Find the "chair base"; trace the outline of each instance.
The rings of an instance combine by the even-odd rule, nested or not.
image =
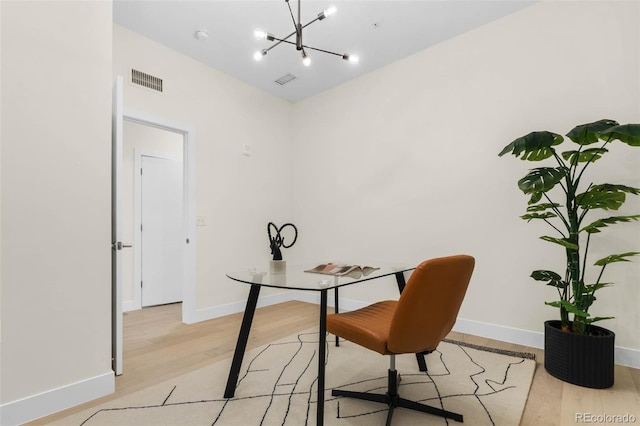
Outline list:
[[[341,390],[336,389],[332,390],[332,396],[339,396],[357,399],[386,404],[389,408],[386,422],[386,426],[390,426],[394,410],[398,407],[409,409],[435,415],[454,420],[458,422],[463,422],[463,415],[427,405],[401,398],[398,392],[399,383],[400,379],[396,370],[388,369],[388,392],[385,394],[379,394]]]

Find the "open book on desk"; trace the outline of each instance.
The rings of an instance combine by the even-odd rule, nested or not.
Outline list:
[[[376,267],[342,264],[326,263],[328,264],[321,264],[312,269],[306,270],[305,272],[337,276],[348,276],[356,279],[368,275],[372,272],[381,268]]]

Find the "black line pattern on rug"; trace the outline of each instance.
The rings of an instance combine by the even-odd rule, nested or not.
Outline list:
[[[162,405],[165,405],[167,402],[169,398],[170,398],[177,386],[174,385],[174,386],[165,399]]]
[[[297,349],[287,363],[281,368],[280,373],[277,378],[273,385],[273,388],[271,396],[269,400],[269,403],[263,415],[262,419],[260,423],[262,425],[273,403],[274,395],[279,384],[279,382],[288,366],[293,362],[302,349],[303,344],[298,335],[298,347]],[[298,380],[303,376],[300,374],[297,380]],[[286,421],[286,414],[284,418]],[[287,413],[289,411],[287,408]],[[289,401],[291,397],[290,395]]]
[[[475,376],[485,373],[486,369],[476,362],[470,354],[463,347],[459,346],[462,351],[466,354],[472,363],[479,367],[481,371],[478,372],[470,376],[470,379],[476,384],[476,389],[473,394],[475,395],[476,399],[482,407],[489,418],[492,425],[496,425],[489,411],[478,394],[479,386],[475,380]]]
[[[195,400],[179,402],[168,402],[178,387],[175,384],[161,404],[153,404],[136,406],[105,408],[96,411],[79,424],[83,426],[100,414],[130,410],[139,410],[201,404],[222,403],[222,406],[209,424],[213,426],[218,423],[231,402],[265,398],[269,401],[259,424],[263,426],[275,397],[287,396],[288,400],[280,423],[284,425],[288,418],[294,396],[306,396],[307,403],[304,424],[308,425],[311,421],[312,405],[317,404],[314,399],[317,376],[311,380],[310,385],[305,389],[299,389],[299,384],[312,365],[317,365],[314,361],[317,356],[317,338],[308,340],[304,337],[317,336],[317,333],[299,333],[295,342],[282,342],[268,345],[248,361],[245,373],[239,378],[237,387],[253,373],[267,371],[271,369],[256,369],[252,366],[272,347],[296,344],[297,348],[286,362],[275,367],[280,369],[271,392],[237,397],[231,399],[221,398]],[[524,363],[526,359],[536,359],[532,354],[498,350],[486,348],[457,341],[445,340],[459,348],[479,370],[467,377],[474,385],[473,393],[441,394],[436,381],[451,374],[443,353],[439,350],[433,351],[445,372],[439,373],[421,372],[417,374],[402,374],[404,380],[399,386],[406,388],[416,385],[432,384],[436,396],[432,396],[416,401],[423,403],[432,403],[437,401],[443,410],[446,401],[451,398],[467,397],[474,398],[483,409],[492,425],[496,425],[490,412],[481,398],[501,393],[515,386],[505,386],[512,366]],[[492,391],[479,393],[480,386],[475,378],[487,371],[464,347],[482,351],[520,357],[520,361],[508,363],[501,380],[485,379],[484,382]],[[295,378],[287,383],[280,383],[285,371],[299,356],[305,344],[315,347],[308,356],[302,369]],[[342,411],[340,398],[325,396],[325,402],[336,401],[336,419],[343,419],[366,416],[387,411],[387,407],[372,403],[372,409],[359,413],[346,415]],[[377,386],[375,382],[386,381],[386,375],[344,384],[335,388],[343,388],[361,385],[367,386],[368,381],[372,386],[364,391],[386,391],[386,386]],[[327,340],[325,366],[329,359],[331,346]],[[442,419],[448,425],[448,419]],[[290,390],[286,390],[287,385]]]

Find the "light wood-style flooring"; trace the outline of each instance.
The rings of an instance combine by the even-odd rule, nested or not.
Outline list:
[[[181,322],[181,304],[173,304],[129,312],[124,314],[124,374],[116,378],[116,393],[30,423],[30,425],[43,425],[71,414],[139,390],[218,361],[232,357],[242,317],[241,313],[231,315],[187,326]],[[537,367],[521,423],[522,426],[549,426],[582,424],[575,419],[578,413],[617,415],[632,414],[636,419],[636,424],[640,424],[640,370],[626,367],[616,366],[615,386],[605,390],[587,389],[565,383],[547,374],[543,367],[544,355],[543,350],[452,332],[450,338],[480,345],[516,351],[534,352],[537,358]],[[257,309],[255,315],[247,350],[257,347],[312,327],[317,327],[319,312],[317,305],[302,302],[292,301]]]

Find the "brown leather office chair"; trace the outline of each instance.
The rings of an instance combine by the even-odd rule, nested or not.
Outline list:
[[[410,353],[427,353],[435,350],[441,340],[451,331],[463,300],[475,265],[475,259],[468,254],[425,260],[414,270],[398,301],[389,300],[376,303],[361,309],[327,316],[327,331],[378,353],[391,356],[388,374],[388,389],[386,394],[377,394],[333,389],[332,395],[354,398],[387,404],[389,408],[386,425],[390,425],[393,412],[396,406],[437,415],[462,422],[462,415],[401,398],[398,393],[399,377],[395,368],[395,355]]]

